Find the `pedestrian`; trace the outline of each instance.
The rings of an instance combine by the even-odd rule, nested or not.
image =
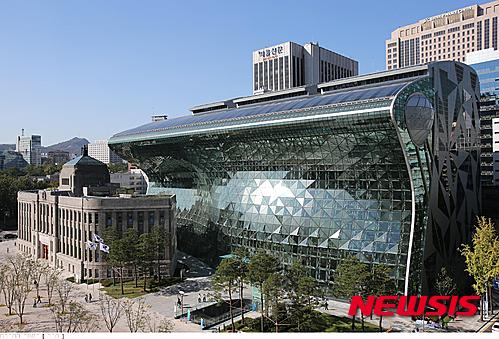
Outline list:
[[[324,305],[326,311],[327,309],[328,311],[328,302],[326,301]]]
[[[37,303],[41,303],[41,297],[39,294],[37,298]]]
[[[203,298],[203,302],[206,302],[206,296],[204,293]]]
[[[35,297],[34,300],[34,302],[33,307],[36,308],[37,306],[37,302],[35,301],[37,301]]]
[[[93,301],[92,300],[92,295],[90,292],[88,296],[89,302]]]
[[[201,298],[201,294],[198,294],[198,303],[201,303],[202,299]]]
[[[87,304],[88,302],[88,295],[86,294],[84,299]]]
[[[7,246],[7,253],[9,253],[9,248]]]

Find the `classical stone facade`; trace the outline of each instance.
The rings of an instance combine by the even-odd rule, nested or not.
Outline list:
[[[18,238],[17,245],[20,251],[27,253],[38,259],[45,260],[52,266],[59,267],[73,274],[78,281],[84,278],[108,278],[113,274],[105,262],[106,254],[98,249],[87,249],[86,242],[92,240],[94,234],[102,236],[104,230],[110,227],[115,229],[120,233],[132,228],[140,234],[149,232],[155,227],[163,228],[166,232],[168,243],[162,257],[162,274],[174,275],[176,254],[176,226],[174,214],[176,204],[174,196],[129,197],[76,195],[70,186],[67,190],[51,191],[44,190],[36,191],[24,191],[18,193]],[[61,174],[61,183],[66,176],[75,177],[71,182],[84,182],[78,175],[79,171],[78,163],[84,163],[86,177],[92,170],[88,164],[94,161],[97,169],[103,170],[98,161],[84,154],[78,162],[69,164],[62,169],[65,175]],[[104,191],[98,187],[92,187],[100,193]],[[85,186],[84,192],[93,192]],[[132,274],[127,269],[124,274]]]

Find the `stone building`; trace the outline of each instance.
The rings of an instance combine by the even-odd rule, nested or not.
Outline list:
[[[42,260],[46,260],[52,266],[59,267],[73,274],[78,281],[84,278],[104,278],[112,276],[112,272],[105,262],[106,254],[98,249],[88,249],[86,243],[94,238],[94,234],[102,236],[104,230],[109,227],[115,228],[119,233],[133,227],[139,234],[149,232],[155,227],[165,228],[168,240],[165,252],[162,256],[162,274],[174,275],[176,260],[176,224],[174,216],[175,206],[175,196],[170,195],[143,197],[115,196],[113,192],[115,187],[109,184],[109,173],[105,164],[88,156],[85,150],[83,155],[65,164],[61,172],[59,190],[55,191],[42,190],[36,191],[23,191],[18,193],[18,238],[17,245],[20,250]],[[130,270],[126,270],[125,274],[131,274]]]

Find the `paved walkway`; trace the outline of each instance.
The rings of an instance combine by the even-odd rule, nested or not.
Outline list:
[[[20,329],[18,325],[18,318],[16,315],[8,316],[8,312],[5,306],[0,307],[0,332],[17,332],[21,331],[32,332],[55,332],[55,326],[52,314],[48,306],[48,302],[46,298],[46,289],[41,283],[40,288],[40,294],[42,297],[42,303],[38,304],[37,307],[33,307],[33,301],[36,295],[36,291],[32,291],[27,300],[24,317],[25,323]],[[102,317],[98,300],[99,298],[99,283],[88,286],[83,284],[73,284],[74,289],[70,300],[78,301],[83,304],[85,308],[98,317],[96,332],[108,332]],[[149,295],[151,306],[151,318],[155,320],[157,325],[163,319],[168,319],[174,324],[173,332],[185,332],[202,331],[198,325],[190,323],[186,323],[173,319],[173,315],[166,311],[168,308],[160,306],[164,301],[161,297]],[[7,256],[16,254],[17,252],[13,241],[0,241],[0,262],[4,262]],[[115,327],[114,332],[129,332],[124,314]],[[90,304],[85,302],[85,295],[90,292],[93,296],[93,300]],[[3,295],[1,298],[3,304]]]
[[[179,259],[192,268],[186,273],[187,278],[184,282],[170,287],[163,288],[158,292],[142,296],[151,307],[151,315],[155,320],[167,319],[173,322],[173,332],[195,332],[202,331],[199,325],[179,319],[173,319],[181,311],[175,307],[181,291],[185,293],[183,299],[185,309],[190,308],[194,310],[208,305],[215,302],[211,290],[211,281],[214,270],[197,259],[179,252]],[[40,292],[43,297],[41,304],[34,308],[32,302],[36,294],[34,290],[28,299],[25,316],[26,323],[20,330],[17,325],[18,320],[17,316],[6,316],[6,306],[0,307],[0,332],[17,331],[34,331],[53,332],[55,328],[52,315],[48,307],[46,299],[46,291],[42,283]],[[90,286],[74,284],[74,291],[72,299],[81,302],[86,308],[99,317],[100,321],[98,325],[101,326],[95,331],[108,332],[100,314],[99,304],[97,300],[99,296],[99,283]],[[393,316],[383,318],[383,327],[392,331],[412,332],[415,328],[414,322],[406,317]],[[449,325],[449,330],[457,332],[473,332],[479,329],[482,324],[479,316],[458,319]],[[328,300],[328,311],[322,308],[317,310],[338,316],[347,316],[350,304],[334,300]],[[16,249],[14,245],[15,240],[0,242],[0,262],[5,260],[6,256],[16,254]],[[125,317],[122,317],[115,328],[115,332],[128,332]],[[94,299],[93,303],[85,303],[84,298],[87,293],[92,293]],[[366,321],[376,326],[378,325],[378,318],[373,315],[373,319],[365,318]],[[258,317],[259,313],[251,312],[246,314],[247,317]],[[251,290],[247,287],[244,292],[246,297],[251,296]],[[230,324],[230,320],[225,322],[226,326]],[[205,297],[207,302],[202,302]],[[222,323],[219,328],[224,328]]]

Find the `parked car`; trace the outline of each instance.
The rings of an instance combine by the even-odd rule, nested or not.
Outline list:
[[[6,239],[16,239],[19,237],[15,234],[5,234],[4,237]]]
[[[495,333],[499,333],[499,321],[497,321],[493,324],[492,328],[492,332]]]

